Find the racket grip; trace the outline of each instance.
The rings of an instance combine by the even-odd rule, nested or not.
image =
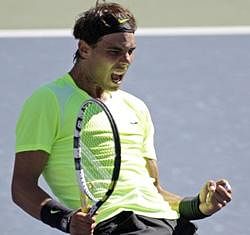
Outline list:
[[[88,212],[88,208],[82,207],[81,206],[81,210],[82,212],[87,214]]]
[[[88,213],[89,210],[87,200],[87,196],[85,194],[81,194],[80,199],[81,197],[81,211],[84,213]]]

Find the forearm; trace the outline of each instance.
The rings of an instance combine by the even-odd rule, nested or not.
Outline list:
[[[159,174],[156,162],[155,160],[150,160],[150,158],[147,162],[147,167],[149,174],[154,180],[154,184],[158,191],[169,204],[173,210],[177,211],[181,216],[189,220],[193,220],[200,219],[204,218],[214,213],[219,210],[229,202],[231,201],[231,193],[232,195],[231,187],[226,180],[220,180],[216,182],[212,181],[208,181],[206,185],[202,188],[198,195],[191,197],[187,197],[183,198],[173,193],[168,192],[161,187],[159,180]]]
[[[200,219],[207,217],[208,216],[204,214],[200,211],[199,207],[200,203],[199,196],[191,197],[187,197],[183,198],[175,194],[165,191],[161,189],[159,190],[158,188],[159,191],[166,201],[168,201],[172,209],[176,211],[183,217],[189,220],[193,220]]]
[[[179,212],[179,204],[182,199],[182,197],[179,197],[181,196],[175,194],[162,189],[163,188],[159,187],[157,188],[159,193],[163,196],[164,200],[166,200],[169,204],[172,209],[178,212]]]
[[[154,184],[158,191],[163,197],[170,205],[172,209],[178,212],[179,208],[179,204],[182,198],[179,196],[173,193],[171,193],[165,190],[161,187],[159,177],[159,173],[156,161],[148,159],[146,167],[147,167],[150,177],[152,177],[154,180]]]
[[[50,226],[58,229],[64,232],[69,233],[70,229],[70,225],[71,217],[75,211],[64,206],[55,200],[54,200],[43,190],[39,187],[26,184],[25,186],[19,183],[18,185],[13,184],[13,188],[12,193],[13,197],[13,201],[26,212],[35,218],[39,219],[46,224]]]
[[[156,161],[152,160],[148,160],[147,162],[147,166],[149,173],[149,174],[154,180],[154,184],[158,191],[169,204],[171,208],[179,213],[184,217],[188,219],[198,219],[206,217],[201,212],[199,208],[199,206],[200,202],[198,197],[188,198],[183,198],[173,193],[171,193],[163,189],[160,184],[159,179],[159,175],[157,166]]]
[[[26,212],[35,218],[40,220],[46,224],[65,232],[69,233],[70,227],[70,223],[71,215],[75,212],[71,209],[66,207],[50,197],[43,189],[39,187],[38,180],[43,170],[48,158],[47,153],[42,151],[31,151],[27,152],[16,153],[16,157],[12,181],[12,197],[14,202],[21,208]]]
[[[48,194],[42,189],[38,186],[33,184],[26,181],[25,182],[21,182],[17,180],[15,180],[12,184],[12,198],[15,203],[26,212],[35,218],[40,219],[40,213],[42,205],[46,203],[50,198],[49,194]]]

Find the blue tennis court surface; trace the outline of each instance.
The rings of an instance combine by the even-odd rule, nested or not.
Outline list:
[[[135,61],[127,75],[123,88],[143,99],[150,108],[156,131],[155,142],[157,152],[162,183],[168,190],[184,196],[195,195],[207,179],[228,178],[233,188],[233,201],[223,210],[211,217],[198,222],[200,235],[220,234],[229,235],[249,235],[250,201],[249,174],[250,131],[250,35],[238,36],[229,36],[137,37],[137,49]],[[52,229],[27,215],[12,203],[10,193],[10,186],[14,156],[15,137],[14,132],[17,118],[24,100],[37,87],[62,75],[71,68],[75,44],[74,40],[70,38],[0,38],[0,63],[1,71],[0,106],[1,114],[0,131],[1,135],[0,142],[0,183],[1,213],[0,226],[2,235],[33,234],[39,235],[44,234],[51,235],[61,233]]]

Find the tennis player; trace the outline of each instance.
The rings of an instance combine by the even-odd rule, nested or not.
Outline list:
[[[160,183],[153,141],[154,128],[146,105],[136,97],[119,89],[133,60],[136,42],[134,33],[136,29],[136,22],[132,13],[119,4],[103,2],[98,4],[78,17],[75,24],[73,33],[78,42],[78,48],[75,54],[73,69],[58,79],[37,89],[25,102],[16,127],[16,154],[12,185],[12,194],[14,202],[33,217],[52,227],[74,235],[81,235],[96,234],[100,235],[109,234],[177,235],[196,234],[197,227],[190,220],[206,218],[223,208],[231,199],[231,189],[226,179],[207,181],[196,196],[190,197],[181,197],[163,189]],[[121,141],[122,157],[120,176],[114,192],[109,199],[100,209],[97,215],[92,218],[87,214],[80,211],[79,191],[76,180],[73,161],[72,139],[76,116],[82,102],[91,97],[98,98],[107,104],[113,114],[118,126]],[[38,185],[38,180],[42,173],[55,196],[50,195]]]

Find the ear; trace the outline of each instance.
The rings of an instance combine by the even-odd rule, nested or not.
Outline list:
[[[79,40],[78,45],[79,52],[81,57],[84,58],[88,58],[88,57],[90,54],[91,48],[85,41],[81,40]]]

